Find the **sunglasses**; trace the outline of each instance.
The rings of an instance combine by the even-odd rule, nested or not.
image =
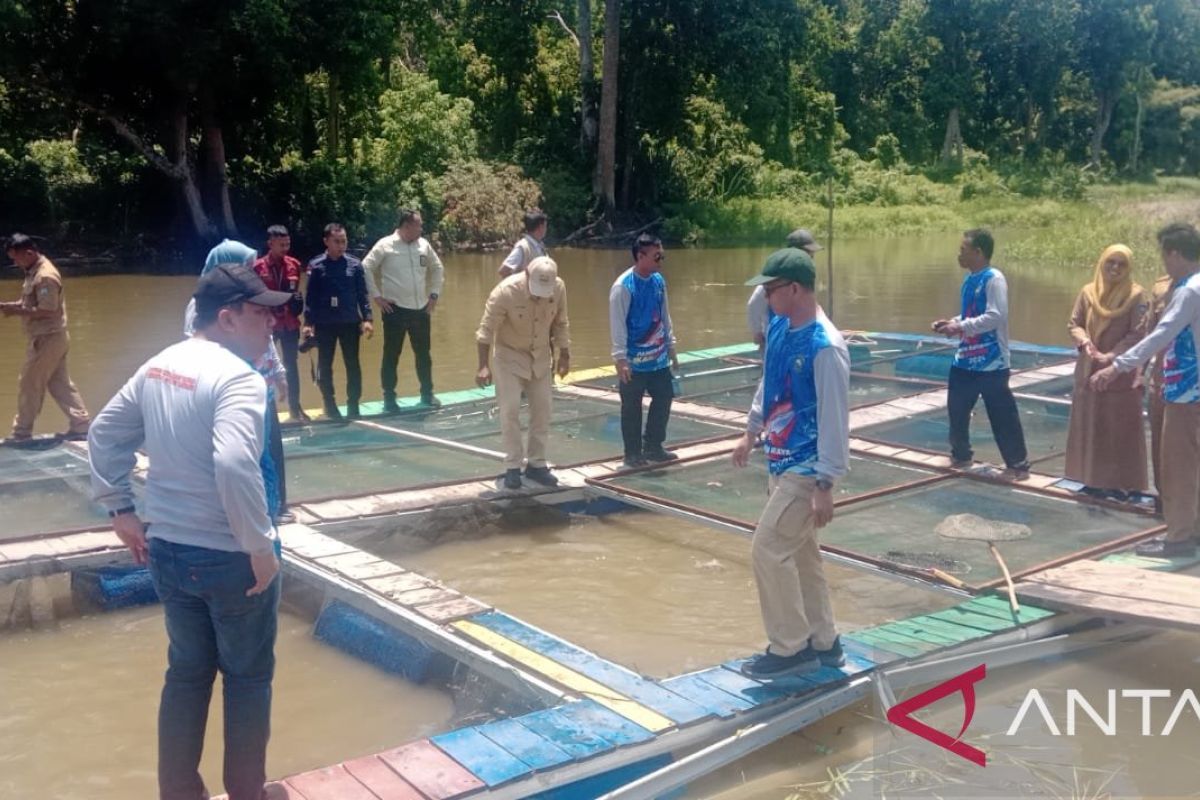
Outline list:
[[[768,299],[777,290],[783,287],[794,285],[792,281],[785,281],[779,283],[769,284],[764,287],[765,294]]]
[[[653,259],[656,263],[660,263],[664,261],[666,257],[664,253],[660,252],[653,257]]]

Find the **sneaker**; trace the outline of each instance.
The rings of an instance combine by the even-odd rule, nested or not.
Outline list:
[[[434,395],[430,394],[431,395],[422,395],[421,400],[421,405],[432,408],[439,408],[442,404],[440,400]]]
[[[1020,464],[1008,467],[1003,471],[1002,476],[1006,479],[1019,482],[1028,480],[1030,476],[1030,466],[1028,462],[1024,462]]]
[[[646,466],[649,463],[640,455],[632,456],[626,455],[622,463],[622,466],[627,469],[634,469]]]
[[[312,420],[303,409],[299,408],[289,409],[289,416],[291,421],[302,422],[309,422]]]
[[[531,466],[527,466],[524,473],[525,478],[545,487],[557,487],[559,482],[548,467],[543,466],[537,467]]]
[[[294,513],[285,510],[279,513],[275,517],[275,522],[277,525],[290,524],[297,522]]]
[[[69,431],[59,435],[59,437],[62,441],[71,442],[78,442],[87,441],[88,437],[87,431],[80,432],[76,431]]]
[[[518,490],[523,488],[520,469],[508,469],[505,473],[503,481],[504,488],[510,490]]]
[[[382,413],[392,415],[399,414],[402,410],[396,401],[394,397],[384,399]]]
[[[1194,557],[1197,552],[1197,544],[1195,538],[1182,541],[1169,541],[1165,539],[1150,540],[1136,546],[1135,551],[1138,556],[1157,558]]]
[[[643,451],[643,460],[654,463],[667,463],[678,460],[679,456],[675,453],[666,450],[661,447],[655,448],[648,448]]]
[[[739,669],[744,676],[759,680],[771,680],[788,676],[808,674],[820,670],[822,663],[809,646],[792,656],[785,657],[774,654],[768,651],[745,662]]]
[[[971,469],[974,465],[973,459],[956,459],[952,458],[950,465],[951,469],[964,470]]]
[[[323,414],[328,420],[335,421],[343,421],[343,416],[338,407],[334,404],[326,404],[323,409]]]
[[[346,418],[353,420],[360,419],[361,417],[359,406],[357,402],[348,402],[347,407]]]
[[[846,662],[843,648],[840,640],[840,636],[836,636],[832,646],[826,650],[819,650],[812,647],[810,642],[809,647],[805,649],[816,655],[822,666],[834,668],[839,668],[844,666]]]

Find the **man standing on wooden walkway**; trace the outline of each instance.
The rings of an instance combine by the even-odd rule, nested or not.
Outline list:
[[[1159,352],[1163,352],[1161,393],[1164,405],[1160,459],[1161,463],[1160,489],[1167,532],[1162,540],[1144,543],[1136,548],[1139,555],[1158,557],[1195,556],[1200,529],[1200,366],[1197,355],[1200,351],[1200,231],[1188,224],[1178,223],[1163,228],[1157,235],[1164,265],[1173,282],[1171,298],[1156,327],[1139,343],[1116,358],[1111,365],[1093,375],[1090,382],[1098,390],[1105,389],[1119,374],[1141,368]]]
[[[513,490],[522,488],[521,467],[526,464],[524,476],[535,483],[549,487],[557,486],[557,479],[548,468],[546,452],[551,417],[555,350],[558,354],[557,371],[560,377],[566,375],[570,367],[569,325],[565,284],[557,275],[557,264],[547,256],[535,259],[523,270],[503,280],[490,292],[476,336],[479,364],[476,383],[482,387],[495,382],[505,454],[505,488]],[[529,402],[529,429],[527,450],[522,439],[520,420],[522,392]],[[489,364],[493,344],[495,348],[494,369]]]
[[[747,430],[732,454],[735,466],[744,467],[756,440],[761,433],[770,475],[770,494],[753,536],[752,558],[764,624],[769,642],[766,652],[748,661],[741,670],[755,679],[771,679],[816,671],[822,666],[840,667],[844,662],[816,533],[834,518],[833,483],[849,470],[849,353],[839,330],[823,315],[818,315],[815,266],[807,252],[791,247],[771,254],[759,275],[747,285],[763,285],[774,316],[768,329],[764,359],[764,372],[749,414]]]

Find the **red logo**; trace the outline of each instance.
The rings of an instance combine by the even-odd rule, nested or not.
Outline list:
[[[888,709],[887,718],[889,722],[980,766],[986,766],[986,753],[960,740],[973,718],[975,708],[975,695],[974,684],[986,678],[986,664],[980,665],[910,698]],[[956,692],[961,692],[965,712],[963,724],[956,736],[952,737],[912,717],[912,713]]]

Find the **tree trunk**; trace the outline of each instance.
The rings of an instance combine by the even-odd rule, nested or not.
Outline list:
[[[1130,163],[1130,172],[1136,174],[1138,169],[1141,145],[1141,133],[1144,116],[1144,101],[1140,90],[1136,96],[1137,105],[1135,123],[1134,138],[1131,150]]]
[[[580,52],[581,116],[580,145],[583,153],[590,154],[595,152],[597,144],[597,136],[598,116],[593,53],[593,43],[591,9],[591,0],[578,0],[578,35]]]
[[[326,140],[326,157],[330,159],[336,159],[339,153],[340,137],[340,83],[337,75],[330,72],[328,76],[327,95]]]
[[[202,148],[206,161],[206,174],[211,188],[210,199],[215,198],[220,211],[223,233],[229,236],[237,236],[237,230],[232,209],[226,164],[226,153],[223,138],[223,130],[217,113],[215,100],[210,89],[205,87],[201,93]]]
[[[1109,127],[1116,100],[1116,92],[1100,92],[1097,97],[1098,103],[1096,118],[1091,140],[1089,166],[1094,170],[1099,170],[1101,166],[1101,158],[1103,150],[1103,140]]]
[[[601,199],[605,218],[611,221],[615,207],[615,160],[618,96],[619,41],[620,27],[620,0],[605,0],[605,23],[600,114],[599,123],[595,194]]]
[[[963,156],[963,144],[959,121],[959,109],[956,105],[949,112],[940,160],[943,165],[949,164],[952,160],[961,166]]]

